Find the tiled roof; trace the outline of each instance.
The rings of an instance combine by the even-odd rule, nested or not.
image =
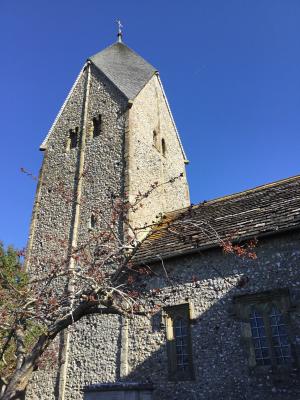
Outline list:
[[[229,239],[233,241],[257,237],[264,234],[269,234],[296,228],[300,228],[300,175],[232,195],[201,203],[191,207],[166,214],[159,224],[155,225],[151,232],[143,242],[135,257],[135,263],[154,262],[162,258],[167,258],[193,252],[198,249],[204,249],[219,246],[221,241]]]
[[[140,56],[123,43],[116,43],[101,51],[88,59],[117,86],[122,93],[129,99],[134,99],[136,96],[151,78],[157,70]]]

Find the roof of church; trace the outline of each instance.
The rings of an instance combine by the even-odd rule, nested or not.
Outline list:
[[[92,63],[112,81],[115,86],[129,99],[134,99],[141,90],[151,78],[157,70],[140,56],[123,43],[117,42],[89,58]]]
[[[155,262],[162,258],[168,258],[214,247],[221,246],[222,241],[229,240],[233,241],[244,240],[283,231],[300,228],[300,175],[255,188],[246,191],[201,203],[187,208],[168,213],[162,219],[161,223],[156,224],[149,235],[143,242],[135,258],[135,263]]]

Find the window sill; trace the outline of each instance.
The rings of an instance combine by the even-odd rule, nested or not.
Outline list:
[[[257,366],[250,367],[249,366],[251,375],[269,375],[273,377],[274,379],[278,378],[283,379],[290,377],[292,373],[293,374],[298,375],[299,371],[298,367],[294,365],[290,365],[270,366],[261,366],[255,365]]]

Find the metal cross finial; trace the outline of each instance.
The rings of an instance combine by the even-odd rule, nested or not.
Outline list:
[[[123,37],[122,30],[123,26],[120,20],[119,19],[116,21],[118,25],[118,32],[117,36],[118,38],[118,42],[122,43],[122,35]]]

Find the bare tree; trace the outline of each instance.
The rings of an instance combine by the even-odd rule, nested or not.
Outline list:
[[[148,232],[152,226],[146,225],[138,230],[131,226],[128,217],[129,212],[135,212],[143,205],[143,201],[159,188],[161,184],[154,182],[146,193],[139,193],[131,204],[127,199],[113,198],[108,217],[97,208],[93,209],[93,219],[91,223],[100,227],[91,229],[89,237],[85,242],[70,249],[65,257],[54,254],[48,255],[41,267],[34,257],[30,257],[28,268],[25,272],[20,262],[14,256],[9,268],[7,264],[7,253],[1,248],[0,269],[0,348],[1,400],[23,399],[33,372],[41,366],[41,361],[46,358],[58,334],[85,316],[92,314],[116,314],[130,316],[137,314],[145,315],[158,310],[161,304],[151,302],[149,294],[145,297],[141,286],[137,282],[156,273],[147,265],[135,267],[134,258],[142,243],[139,239],[141,230]],[[157,216],[157,220],[152,223],[185,239],[185,231],[192,228],[197,232],[201,232],[213,239],[227,252],[243,256],[253,257],[253,247],[249,251],[242,246],[232,244],[231,240],[224,241],[206,220],[196,224],[192,220],[183,222],[179,219],[167,223],[162,216]],[[162,271],[166,280],[170,278],[161,259]],[[66,241],[57,241],[57,248],[67,247]],[[59,186],[60,195],[69,198],[63,187]],[[182,175],[163,183],[163,185],[171,184]],[[48,240],[58,240],[49,236]],[[22,252],[18,256],[25,256]]]

